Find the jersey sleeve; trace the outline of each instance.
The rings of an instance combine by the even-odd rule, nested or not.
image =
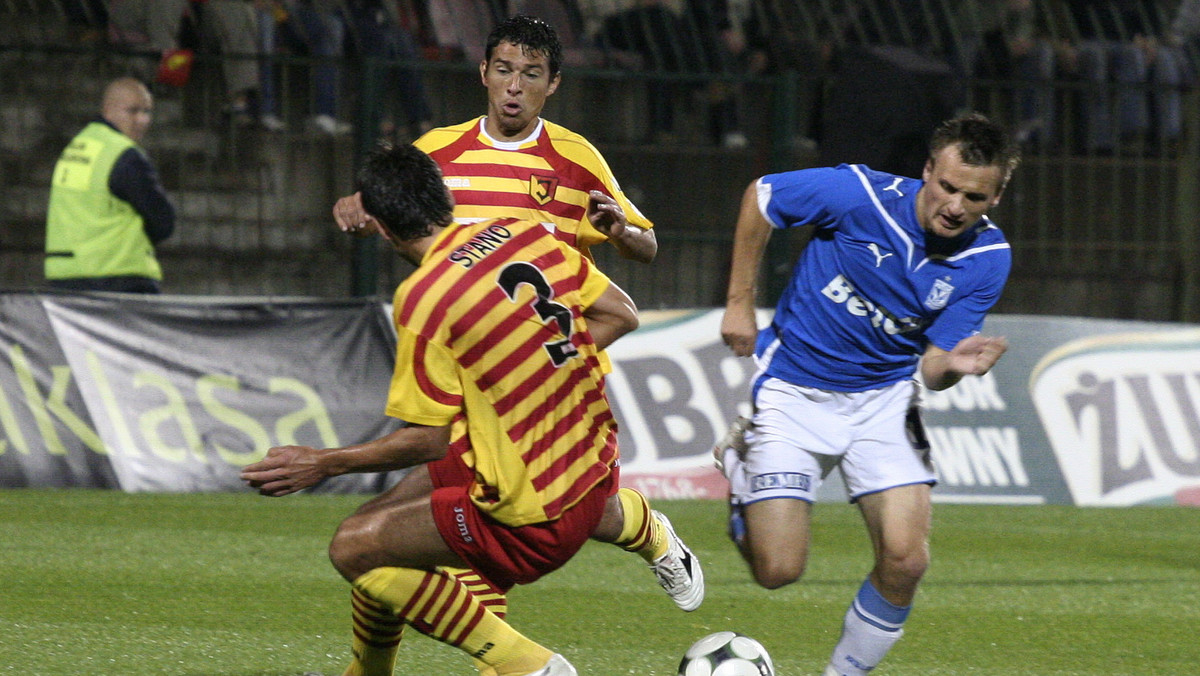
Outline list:
[[[417,424],[439,426],[449,424],[463,407],[463,393],[456,361],[453,356],[445,347],[433,342],[403,326],[397,326],[397,344],[396,359],[385,411],[387,415]]]
[[[653,222],[641,212],[625,194],[603,156],[593,145],[580,135],[570,132],[564,139],[555,139],[555,148],[565,158],[592,175],[599,183],[602,190],[614,198],[622,208],[630,225],[646,230],[653,229]],[[580,231],[588,233],[585,237],[594,241],[608,239],[593,228],[589,220],[585,216],[580,222]]]
[[[840,202],[840,196],[854,187],[847,184],[846,177],[852,173],[839,168],[813,168],[768,175],[761,177],[756,184],[760,212],[772,226],[778,229],[809,225],[821,227],[834,223]]]
[[[465,122],[450,126],[433,128],[423,134],[413,142],[414,146],[427,154],[432,155],[462,138],[465,134],[474,132],[480,124],[480,118],[474,118]]]

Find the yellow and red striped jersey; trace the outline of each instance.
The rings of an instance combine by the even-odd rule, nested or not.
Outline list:
[[[596,189],[614,197],[622,207],[629,223],[643,229],[651,229],[653,225],[624,194],[603,157],[584,137],[552,122],[540,120],[538,129],[526,140],[519,142],[502,142],[491,138],[484,129],[485,117],[455,125],[430,130],[413,144],[431,156],[441,168],[447,186],[452,190],[456,204],[454,214],[456,222],[466,223],[499,217],[508,217],[537,221],[553,231],[558,238],[592,258],[589,248],[608,239],[591,225],[586,216],[589,190]]]
[[[398,334],[397,359],[388,398],[387,414],[413,423],[465,427],[463,459],[476,472],[471,497],[480,508],[502,523],[515,526],[554,520],[607,476],[618,458],[615,420],[605,394],[599,355],[581,314],[609,287],[610,280],[577,251],[554,238],[539,222],[496,219],[469,224],[454,224],[441,232],[417,269],[396,290],[393,311]]]

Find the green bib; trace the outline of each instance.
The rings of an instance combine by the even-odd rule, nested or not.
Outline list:
[[[63,151],[54,169],[47,215],[45,277],[52,280],[59,279],[125,276],[137,276],[161,280],[162,272],[144,228],[143,219],[130,204],[114,196],[107,187],[114,164],[124,151],[138,146],[130,139],[102,122],[93,122],[83,129]]]

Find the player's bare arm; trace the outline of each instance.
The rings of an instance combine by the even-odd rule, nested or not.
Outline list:
[[[639,324],[637,309],[632,299],[616,284],[610,283],[604,293],[582,313],[588,324],[588,330],[600,351],[605,349],[622,336],[636,329]]]
[[[771,226],[759,210],[757,195],[757,180],[749,185],[744,193],[735,232],[726,307],[721,326],[722,339],[737,356],[749,356],[753,354],[758,330],[755,311],[758,279],[762,258],[771,233]]]
[[[612,197],[598,190],[591,190],[589,194],[589,201],[587,216],[593,227],[599,232],[606,235],[623,258],[645,263],[653,262],[657,252],[657,241],[654,232],[628,223],[627,217],[619,203]]]
[[[379,227],[373,216],[367,213],[363,207],[360,191],[351,195],[340,198],[333,207],[333,214],[336,224],[341,231],[359,236],[366,236],[378,233]]]
[[[340,448],[318,449],[302,446],[284,446],[271,448],[264,459],[243,468],[240,477],[263,495],[275,497],[287,495],[312,486],[327,478],[352,473],[392,471],[422,464],[443,457],[447,451],[450,434],[449,426],[427,426],[410,424],[380,438],[360,444]]]
[[[921,364],[921,374],[926,387],[932,390],[944,390],[954,385],[966,375],[984,375],[994,366],[1007,349],[1007,338],[979,335],[973,335],[962,340],[949,352],[931,344],[924,353]]]

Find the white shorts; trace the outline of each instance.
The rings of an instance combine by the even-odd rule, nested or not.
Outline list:
[[[836,467],[840,468],[852,503],[861,496],[904,485],[937,483],[919,412],[920,385],[915,381],[903,381],[884,388],[860,392],[838,392],[794,385],[772,378],[763,382],[756,393],[753,424],[746,434],[748,448],[744,462],[730,476],[733,498],[744,504],[772,498],[792,498],[813,502],[823,480]]]

